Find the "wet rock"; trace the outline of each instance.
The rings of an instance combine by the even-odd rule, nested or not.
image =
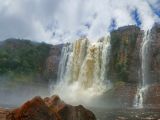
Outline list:
[[[43,99],[40,97],[36,97],[29,101],[24,104],[20,107],[11,111],[4,120],[96,120],[96,119],[93,113],[90,111],[86,109],[82,106],[81,105],[77,106],[72,106],[64,103],[59,97],[55,95],[56,96],[48,97],[47,97]]]
[[[36,97],[31,100],[22,105],[21,107],[16,109],[12,111],[10,115],[9,114],[7,118],[10,120],[59,120],[56,117],[56,113],[51,111],[47,106],[43,100],[43,99],[39,97]]]
[[[95,120],[95,118],[94,114],[90,111],[86,109],[81,105],[77,106],[72,106],[64,103],[58,96],[55,95],[49,98],[45,98],[44,100],[47,106],[50,108],[54,109],[58,114],[62,120],[78,120],[76,119],[80,120],[78,119],[83,120]]]

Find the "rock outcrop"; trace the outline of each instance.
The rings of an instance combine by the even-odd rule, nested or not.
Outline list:
[[[53,96],[49,98],[49,97],[43,99],[40,97],[36,97],[29,101],[25,103],[20,107],[11,111],[7,114],[6,113],[7,118],[3,120],[96,120],[96,119],[93,113],[90,111],[86,109],[81,105],[77,106],[72,106],[65,103],[57,96]]]

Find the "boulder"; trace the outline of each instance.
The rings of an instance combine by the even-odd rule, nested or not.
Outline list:
[[[40,97],[36,97],[29,101],[25,103],[20,107],[11,111],[9,114],[7,114],[6,120],[96,120],[95,115],[90,111],[84,108],[82,105],[76,106],[69,105],[63,102],[58,96],[55,95],[51,97],[47,97],[43,99]]]
[[[56,110],[56,112],[60,117],[63,120],[95,120],[95,118],[94,114],[90,111],[84,108],[82,105],[76,106],[69,105],[64,103],[59,97],[60,96],[55,95],[54,96],[45,98],[44,100],[46,104],[49,108],[54,109],[55,112]]]
[[[43,100],[43,99],[39,97],[36,97],[31,100],[23,104],[21,107],[14,110],[9,114],[7,118],[9,119],[7,120],[59,120],[57,119],[56,118],[56,113],[51,111],[47,106]]]

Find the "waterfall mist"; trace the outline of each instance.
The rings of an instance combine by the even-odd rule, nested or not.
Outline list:
[[[21,83],[15,82],[15,83],[11,80],[13,79],[8,78],[8,76],[1,76],[0,79],[0,107],[9,108],[14,107],[14,108],[19,106],[25,102],[26,101],[30,99],[31,99],[36,96],[40,96],[44,97],[49,95],[48,86],[47,84],[43,84],[39,82],[35,83]],[[21,79],[22,81],[25,79]]]
[[[59,65],[58,78],[58,83],[55,85],[51,85],[51,94],[58,94],[64,100],[69,103],[76,104],[80,104],[80,103],[88,105],[98,96],[100,96],[105,92],[112,87],[112,86],[111,82],[107,79],[107,74],[109,61],[110,51],[111,46],[110,43],[110,37],[105,37],[96,42],[93,43],[89,42],[89,40],[85,38],[78,40],[72,44],[66,44],[63,48],[61,56],[61,60]]]

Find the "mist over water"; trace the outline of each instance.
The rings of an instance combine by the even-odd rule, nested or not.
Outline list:
[[[20,83],[16,82],[14,83],[11,79],[6,76],[4,76],[0,78],[0,107],[8,108],[12,108],[12,107],[14,108],[19,106],[30,99],[31,99],[36,96],[43,96],[41,97],[49,96],[49,94],[48,85],[39,83]]]

